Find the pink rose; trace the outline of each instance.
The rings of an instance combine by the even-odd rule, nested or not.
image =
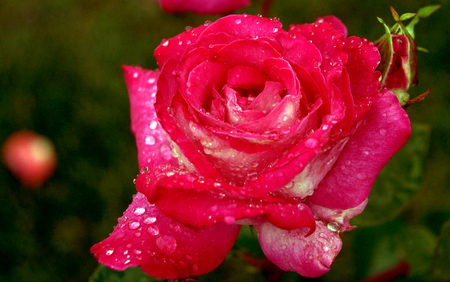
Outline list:
[[[209,272],[222,261],[232,246],[242,224],[255,225],[264,254],[283,270],[295,271],[304,276],[315,277],[326,273],[342,247],[339,232],[351,229],[348,221],[364,209],[370,189],[377,175],[386,163],[406,142],[410,134],[410,121],[393,93],[380,90],[380,73],[375,70],[380,60],[379,52],[372,42],[353,36],[348,38],[345,26],[335,17],[324,17],[311,24],[293,25],[285,32],[278,20],[246,15],[231,15],[182,33],[162,43],[154,52],[161,71],[150,71],[135,67],[124,67],[125,78],[130,93],[132,129],[137,141],[139,163],[141,171],[136,180],[137,194],[109,238],[94,246],[92,251],[101,263],[115,269],[138,265],[150,275],[167,278],[176,278]]]
[[[199,14],[205,14],[209,15],[224,14],[230,13],[234,11],[249,5],[250,0],[159,0],[160,5],[163,10],[170,13],[179,12],[193,12]]]

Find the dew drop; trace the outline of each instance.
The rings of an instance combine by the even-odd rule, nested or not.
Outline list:
[[[130,263],[130,260],[128,258],[124,263],[125,265]]]
[[[187,26],[186,25],[185,30],[188,31],[192,30],[193,27],[191,26]]]
[[[209,26],[207,25],[211,24],[211,20],[207,20],[204,22],[204,26]]]
[[[177,246],[177,242],[176,239],[171,236],[165,235],[163,235],[156,240],[156,244],[160,251],[165,254],[170,254],[174,252]]]
[[[155,236],[159,235],[159,231],[160,232],[158,227],[156,226],[151,226],[149,227],[148,227],[147,231],[148,231],[150,235]]]
[[[139,216],[140,215],[144,214],[146,211],[146,209],[142,207],[139,207],[134,210],[134,214]]]
[[[330,251],[329,250],[329,247],[327,246],[323,246],[323,250],[326,252]]]
[[[197,264],[194,264],[192,267],[193,271],[198,271],[199,267]]]
[[[330,231],[335,232],[339,231],[340,229],[340,225],[338,223],[334,222],[331,222],[327,224],[327,227]]]
[[[114,253],[114,249],[110,249],[108,250],[107,250],[105,254],[108,256],[110,256]]]
[[[148,217],[144,219],[144,223],[147,224],[152,224],[156,222],[157,218],[155,217]]]
[[[162,46],[167,47],[169,44],[169,40],[165,39],[164,38],[161,44]]]
[[[148,167],[144,166],[140,168],[140,173],[142,174],[148,172]]]
[[[313,138],[308,138],[305,142],[305,147],[310,148],[310,149],[314,148],[318,145],[319,141]]]
[[[137,72],[133,74],[133,77],[136,78],[139,76],[139,72],[138,74]]]
[[[129,228],[133,230],[134,230],[140,227],[140,223],[136,221],[131,221],[129,224]]]
[[[145,139],[145,144],[148,145],[154,145],[156,141],[154,137],[152,136],[147,136]]]
[[[151,122],[149,127],[151,128],[149,129],[156,129],[158,123],[156,122],[158,121],[153,121]]]
[[[273,34],[274,33],[278,32],[278,28],[276,27],[275,26],[272,30]]]
[[[240,24],[241,22],[241,20],[240,19],[236,19],[235,22],[236,24]]]
[[[151,84],[155,83],[156,79],[154,78],[149,78],[147,82],[150,84]]]
[[[234,218],[236,217],[230,216],[225,216],[224,218],[224,222],[228,224],[230,224],[234,223],[236,219]]]
[[[318,61],[314,61],[313,66],[314,64],[314,68],[319,68],[320,64],[320,62]]]
[[[165,144],[161,146],[160,151],[162,158],[166,160],[170,160],[172,157],[171,150],[168,145]]]

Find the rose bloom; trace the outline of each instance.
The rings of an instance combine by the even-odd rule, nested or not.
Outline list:
[[[193,12],[197,14],[205,14],[210,15],[223,14],[230,13],[234,11],[249,5],[250,0],[158,0],[161,7],[165,12],[172,13],[176,12],[180,13],[189,12]]]
[[[130,96],[132,128],[136,138],[141,172],[135,181],[138,193],[109,237],[91,248],[100,263],[119,270],[138,265],[149,275],[172,279],[209,272],[221,263],[231,248],[242,225],[253,225],[258,233],[261,246],[267,258],[282,269],[310,277],[317,277],[327,272],[342,245],[339,233],[350,229],[349,220],[360,213],[366,205],[369,192],[377,175],[386,163],[407,141],[411,131],[409,119],[395,95],[385,90],[380,91],[380,73],[375,70],[380,61],[379,52],[372,42],[354,36],[348,37],[346,27],[334,16],[319,18],[313,24],[292,25],[286,32],[278,20],[246,15],[232,15],[187,31],[163,42],[154,52],[161,71],[144,70],[138,67],[123,67]]]

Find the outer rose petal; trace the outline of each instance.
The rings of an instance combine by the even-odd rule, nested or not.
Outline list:
[[[199,14],[207,14],[211,15],[220,14],[224,14],[229,13],[249,5],[250,0],[159,0],[160,5],[163,10],[170,13],[179,12],[193,12]]]
[[[154,205],[150,205],[143,194],[138,193],[133,197],[133,201],[120,219],[118,224],[108,238],[92,247],[91,251],[100,262],[113,269],[122,270],[132,266],[139,266],[147,273],[152,276],[161,277],[172,279],[194,275],[200,275],[211,271],[221,263],[230,250],[240,230],[240,226],[234,225],[218,224],[206,229],[195,231],[181,225],[177,222],[163,215]]]
[[[146,166],[150,168],[160,165],[173,165],[178,166],[177,160],[171,156],[170,142],[166,133],[161,126],[156,115],[154,104],[156,99],[157,81],[160,74],[154,71],[144,70],[139,67],[135,67],[123,66],[124,74],[129,93],[131,112],[131,129],[135,136],[137,145],[139,166]]]
[[[305,237],[308,231],[305,227],[289,231],[280,229],[268,223],[256,226],[255,227],[259,234],[259,240],[263,251],[267,258],[283,270],[297,272],[301,275],[307,277],[317,277],[324,274],[329,271],[334,259],[339,252],[342,246],[342,242],[338,234],[329,230],[321,221],[317,221],[315,233]]]
[[[355,207],[361,204],[367,197],[374,182],[376,177],[388,161],[407,141],[411,133],[410,121],[406,113],[400,105],[396,96],[392,92],[387,92],[383,97],[374,102],[372,106],[365,116],[359,128],[349,141],[343,151],[333,168],[320,184],[309,200],[314,204],[329,208],[338,209],[347,209]]]

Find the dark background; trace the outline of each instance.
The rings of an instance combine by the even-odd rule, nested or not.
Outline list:
[[[128,96],[120,65],[139,65],[148,69],[157,68],[152,52],[163,38],[169,38],[183,31],[186,26],[197,26],[217,17],[188,14],[170,15],[160,10],[156,0],[107,1],[103,0],[0,0],[0,145],[13,131],[29,129],[49,137],[54,143],[58,154],[59,162],[54,176],[37,191],[27,190],[0,164],[0,281],[87,281],[98,264],[89,251],[90,246],[107,237],[129,203],[135,190],[132,180],[138,172],[135,143],[130,128]],[[424,250],[432,250],[443,223],[450,218],[450,157],[449,64],[450,4],[448,0],[433,1],[417,0],[326,1],[274,0],[270,16],[278,16],[286,30],[291,23],[313,22],[316,17],[333,14],[339,17],[347,27],[350,35],[356,35],[374,41],[385,32],[375,17],[380,17],[390,24],[394,24],[389,8],[391,4],[399,13],[412,12],[427,4],[441,4],[442,8],[430,17],[422,20],[415,29],[418,45],[427,48],[431,52],[419,54],[419,86],[409,92],[414,97],[432,87],[432,92],[425,101],[411,107],[408,112],[413,122],[429,124],[431,129],[429,148],[425,161],[425,170],[418,193],[396,218],[376,227],[362,227],[344,234],[344,246],[331,271],[321,279],[327,281],[357,280],[395,265],[402,256],[401,251],[394,254],[374,252],[375,243],[389,246],[411,234],[419,234],[416,244],[425,244]],[[263,281],[257,269],[232,262],[241,247],[251,246],[255,242],[246,244],[245,236],[223,266],[205,278],[220,281]],[[239,11],[254,14],[261,12],[262,0],[253,0],[251,6]],[[430,269],[428,260],[426,270],[415,269],[415,279],[427,279]],[[301,277],[287,273],[283,278],[287,281],[300,281]],[[231,272],[238,272],[242,276],[224,278]]]

